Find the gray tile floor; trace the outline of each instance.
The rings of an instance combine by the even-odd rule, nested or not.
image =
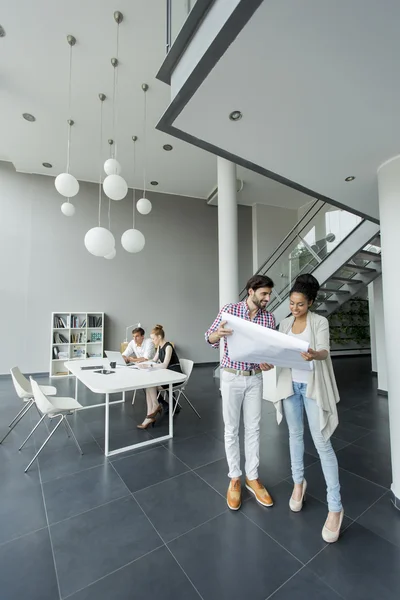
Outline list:
[[[305,461],[309,497],[302,512],[294,515],[287,506],[292,487],[286,423],[277,426],[273,406],[263,403],[260,475],[276,501],[272,509],[261,508],[245,491],[242,510],[232,514],[224,501],[228,481],[224,449],[220,398],[211,367],[196,367],[187,392],[203,417],[200,421],[186,404],[175,420],[174,440],[108,459],[104,458],[104,409],[94,408],[75,415],[70,422],[83,449],[82,457],[61,427],[27,475],[23,470],[46,435],[44,425],[20,453],[18,448],[38,418],[32,410],[0,447],[0,597],[6,600],[139,600],[245,599],[303,600],[371,599],[398,600],[400,585],[400,515],[391,504],[389,489],[391,483],[387,399],[376,395],[376,380],[371,375],[368,357],[335,359],[335,368],[342,400],[339,406],[340,424],[332,440],[338,456],[345,512],[344,532],[338,544],[327,546],[319,535],[327,512],[324,483],[317,454],[307,431]],[[164,435],[168,427],[167,418],[161,417],[152,431],[138,431],[136,426],[144,416],[144,396],[140,392],[133,408],[130,400],[111,409],[111,447]],[[19,405],[10,380],[3,378],[0,382],[0,436],[17,411]],[[73,379],[56,381],[60,395],[74,395]],[[80,399],[83,404],[95,404],[99,398],[80,387]]]

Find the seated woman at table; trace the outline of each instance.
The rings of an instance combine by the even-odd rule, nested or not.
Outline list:
[[[182,372],[178,356],[172,344],[165,339],[165,333],[162,325],[156,325],[153,329],[150,336],[157,350],[154,359],[155,364],[153,368],[158,369],[167,369],[181,373]],[[157,387],[146,388],[147,415],[142,424],[136,426],[140,429],[147,429],[151,424],[153,427],[157,416],[163,410],[157,399],[159,390],[168,389],[168,386]],[[148,368],[144,364],[142,368]],[[179,407],[177,407],[177,412]]]

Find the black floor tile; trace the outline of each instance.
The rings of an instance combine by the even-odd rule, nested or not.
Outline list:
[[[169,547],[183,569],[200,593],[204,600],[240,600],[250,597],[254,600],[264,600],[300,568],[300,563],[251,522],[238,512],[233,513],[229,511],[170,543]]]
[[[63,597],[79,590],[152,550],[163,543],[160,539],[132,497],[130,496],[71,518],[50,527],[61,592]]]
[[[17,493],[11,488],[3,487],[3,481],[0,496],[0,543],[5,542],[47,526],[46,518],[43,500],[42,489],[39,483],[30,483]]]
[[[109,439],[109,449],[110,451],[119,449],[128,446],[146,441],[153,439],[153,438],[149,431],[145,430],[138,430],[135,425],[135,429],[124,432],[119,434],[111,433]],[[104,433],[100,438],[96,438],[96,441],[104,453]],[[116,454],[114,457],[110,457],[110,459],[114,459],[118,456]],[[120,458],[126,454],[122,454],[117,458]]]
[[[25,536],[7,544],[0,545],[0,595],[5,600],[58,600],[59,595],[48,529],[42,530]]]
[[[356,519],[386,492],[383,488],[373,483],[342,469],[339,469],[339,477],[341,488],[341,492],[342,502],[346,515],[352,519]],[[308,494],[313,496],[323,502],[327,503],[326,494],[326,485],[320,463],[316,463],[305,470],[305,476],[308,486],[307,490]]]
[[[353,442],[355,445],[368,450],[372,449],[386,456],[390,460],[391,453],[390,442],[390,438],[389,434],[385,431],[374,431]]]
[[[371,599],[398,600],[400,585],[400,549],[356,523],[353,523],[344,533],[338,542],[329,546],[310,562],[309,568],[346,600],[364,600]]]
[[[219,494],[193,473],[189,472],[136,493],[136,498],[164,541],[169,541],[212,518],[228,509],[225,501]]]
[[[341,600],[342,597],[324,583],[308,568],[306,566],[297,573],[274,594],[271,599],[276,600]]]
[[[211,435],[206,434],[202,434],[182,441],[169,440],[165,443],[166,447],[182,461],[191,468],[194,469],[225,457],[225,451],[224,444]]]
[[[383,418],[377,418],[376,414],[374,414],[373,410],[368,410],[368,405],[367,407],[363,404],[352,408],[341,415],[341,420],[370,430],[379,430],[388,431],[388,425],[387,421]]]
[[[339,451],[337,455],[340,467],[367,479],[386,488],[390,487],[392,480],[390,457],[377,451],[373,448],[365,449],[355,445],[350,445]]]
[[[147,452],[121,459],[113,462],[114,467],[132,493],[188,471],[188,469],[183,463],[164,447],[151,449]]]
[[[64,448],[54,449],[50,448],[51,439],[49,443],[39,456],[40,472],[43,483],[53,479],[69,475],[96,466],[105,464],[107,460],[102,451],[96,442],[92,442],[81,446],[84,455],[80,454],[75,444],[71,444]],[[31,459],[28,455],[27,462]]]
[[[129,491],[113,468],[109,463],[89,469],[44,483],[43,487],[49,524],[55,523],[106,503],[129,495]]]
[[[389,492],[384,496],[358,519],[358,523],[378,535],[400,548],[400,511],[395,508],[391,500],[391,493]]]
[[[342,440],[345,442],[351,443],[360,438],[370,433],[370,430],[352,423],[343,420],[339,414],[339,424],[333,434],[336,439]]]
[[[84,445],[82,444],[93,442],[94,438],[86,425],[76,413],[73,417],[67,417],[70,425],[77,439],[79,444]],[[54,433],[48,443],[51,450],[62,449],[74,445],[73,437],[68,437],[66,430],[63,424],[61,424]],[[47,429],[44,422],[40,424],[34,435],[37,448],[39,448],[48,436],[57,423],[58,419],[54,419],[53,421],[47,421],[48,427],[50,429]]]
[[[228,471],[229,471],[226,458],[224,458],[199,468],[195,472],[225,498],[230,480],[228,477]],[[242,483],[244,483],[243,476],[242,478]]]
[[[177,600],[198,600],[199,596],[167,548],[163,547],[156,550],[86,588],[70,597],[70,600],[125,600]]]
[[[245,515],[303,563],[307,562],[319,552],[326,545],[321,536],[321,532],[327,516],[327,506],[312,497],[308,496],[301,512],[293,513],[289,507],[289,499],[293,490],[293,486],[286,482],[282,482],[269,490],[274,501],[274,507],[262,507],[255,500],[244,503],[242,510]],[[343,526],[348,526],[350,521],[345,519]]]

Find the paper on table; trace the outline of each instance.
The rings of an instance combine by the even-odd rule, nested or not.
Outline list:
[[[293,337],[226,313],[222,313],[222,320],[227,322],[225,327],[233,330],[233,334],[227,337],[228,349],[229,357],[235,361],[253,363],[257,364],[264,363],[268,363],[275,366],[299,369],[309,371],[313,369],[313,362],[307,362],[302,358],[301,353],[307,351],[309,347],[308,343],[302,340],[297,340]]]

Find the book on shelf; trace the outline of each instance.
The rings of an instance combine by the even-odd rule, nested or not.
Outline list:
[[[72,333],[71,336],[71,343],[86,343],[86,334],[85,332],[81,332],[79,333]]]
[[[63,359],[67,360],[69,357],[69,356],[68,352],[65,352],[61,351],[59,352],[58,353],[58,359]]]
[[[53,348],[53,358],[56,359],[57,359],[59,355],[59,351],[57,347],[55,345]]]
[[[67,375],[70,373],[67,371],[57,371],[56,374],[56,376],[62,376]]]
[[[54,328],[67,328],[67,320],[61,316],[55,315],[54,318]]]
[[[54,332],[53,339],[54,343],[56,343],[60,344],[64,343],[68,344],[69,343],[67,337],[60,333],[56,332],[55,334]]]
[[[88,324],[89,328],[94,328],[98,327],[98,328],[102,327],[102,316],[88,315]]]

